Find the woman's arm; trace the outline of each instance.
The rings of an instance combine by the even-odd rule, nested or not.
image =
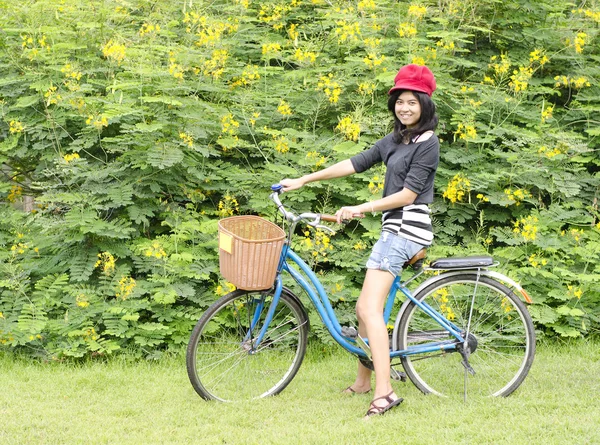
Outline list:
[[[289,191],[297,189],[308,183],[318,181],[337,178],[346,176],[356,173],[351,161],[347,159],[324,169],[295,179],[289,179],[287,178],[280,181],[284,191]]]
[[[408,188],[403,188],[401,191],[375,201],[368,202],[355,206],[343,207],[334,214],[338,217],[338,224],[343,220],[348,220],[356,217],[360,217],[369,212],[384,211],[405,206],[410,205],[414,202],[418,195]]]

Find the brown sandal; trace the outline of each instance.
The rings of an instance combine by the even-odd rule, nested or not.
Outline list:
[[[375,399],[371,402],[370,407],[366,414],[366,417],[370,417],[376,415],[382,415],[386,412],[403,402],[403,398],[398,398],[394,400],[390,397],[395,391],[391,391],[390,393],[385,396],[380,397]],[[378,406],[373,403],[380,399],[384,399],[389,403],[384,406]]]
[[[343,390],[342,389],[342,393],[356,395],[362,394],[366,394],[371,392],[371,389],[362,392],[358,392],[351,387],[353,386],[349,386]]]

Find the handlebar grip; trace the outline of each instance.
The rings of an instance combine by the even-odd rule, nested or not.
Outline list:
[[[325,214],[321,214],[320,217],[321,221],[332,222],[337,222],[337,217],[334,215]]]

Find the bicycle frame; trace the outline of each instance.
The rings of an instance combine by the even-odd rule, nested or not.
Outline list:
[[[325,326],[336,342],[348,351],[365,358],[366,354],[362,349],[355,345],[355,340],[344,336],[340,325],[323,286],[316,275],[304,261],[286,244],[283,249],[281,256],[275,283],[274,295],[265,319],[265,322],[255,340],[255,347],[261,342],[272,320],[281,295],[283,286],[282,273],[284,271],[290,274],[295,281],[304,289],[317,310]],[[436,351],[454,351],[458,342],[462,345],[465,341],[459,328],[425,302],[417,301],[406,287],[401,282],[400,277],[396,277],[387,297],[383,316],[386,326],[390,318],[397,292],[401,291],[407,298],[433,319],[457,341],[448,340],[417,345],[403,350],[390,351],[390,358],[420,354]],[[263,309],[263,304],[258,304],[250,330],[252,332]],[[292,264],[299,268],[300,272],[294,268]]]

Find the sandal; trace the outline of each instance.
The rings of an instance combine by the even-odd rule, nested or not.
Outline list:
[[[349,386],[343,390],[342,389],[342,393],[347,394],[357,395],[360,394],[366,394],[371,392],[371,389],[362,392],[358,392],[351,387],[353,386]]]
[[[390,397],[395,391],[391,391],[390,393],[385,396],[380,397],[375,399],[371,402],[370,407],[366,414],[366,418],[376,415],[382,415],[386,412],[403,402],[403,398],[398,398],[394,400]],[[380,399],[384,399],[389,403],[384,406],[378,406],[374,404],[377,400],[382,400]]]

